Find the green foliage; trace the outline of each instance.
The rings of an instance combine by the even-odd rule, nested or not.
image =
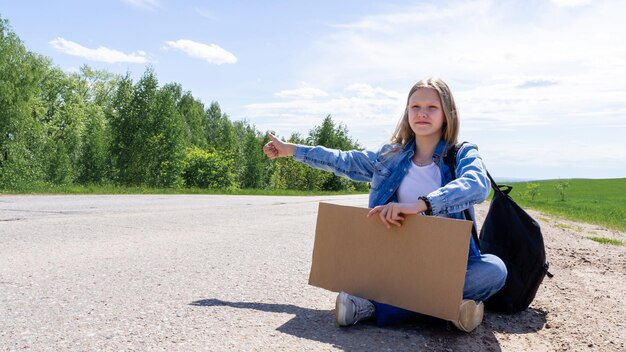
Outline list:
[[[540,185],[537,183],[532,183],[532,182],[526,184],[526,189],[525,196],[531,200],[532,201],[534,201],[536,197],[540,194],[539,191]]]
[[[129,74],[121,78],[116,91],[112,98],[110,109],[106,110],[106,115],[110,125],[111,131],[111,139],[110,152],[114,166],[113,179],[121,184],[128,183],[130,177],[127,171],[127,167],[131,162],[130,156],[128,151],[132,146],[132,132],[133,125],[131,119],[133,95],[133,84]]]
[[[79,163],[82,145],[81,145],[86,117],[85,94],[81,88],[82,82],[78,76],[68,76],[57,68],[49,67],[46,71],[42,81],[43,88],[42,93],[35,102],[35,113],[44,130],[45,136],[43,136],[45,152],[41,159],[44,164],[47,177],[46,181],[56,184],[66,184],[74,182]]]
[[[264,154],[262,149],[264,144],[270,140],[264,134],[260,134],[254,127],[249,125],[244,121],[235,124],[235,132],[241,142],[241,147],[238,151],[238,155],[237,160],[239,160],[237,173],[240,187],[245,188],[267,188],[269,181],[268,174],[271,170],[270,160]]]
[[[329,148],[333,148],[343,150],[360,149],[358,142],[352,141],[347,128],[344,124],[335,125],[331,115],[327,115],[320,126],[318,126],[311,130],[307,139],[308,144],[313,145],[321,145]]]
[[[242,189],[238,188],[224,189],[194,188],[196,187],[178,187],[158,188],[143,186],[122,186],[115,184],[91,184],[53,185],[42,183],[31,183],[26,187],[16,190],[0,190],[0,194],[213,194],[236,195],[289,196],[303,196],[336,195],[355,194],[356,192],[343,191],[339,192],[319,191],[307,191],[280,189],[276,190],[264,189]]]
[[[207,108],[180,84],[170,83],[160,87],[154,69],[148,68],[136,83],[128,75],[122,76],[83,65],[78,73],[67,74],[52,64],[49,59],[28,51],[10,27],[7,20],[0,18],[0,139],[0,190],[23,191],[41,189],[70,190],[78,184],[84,185],[82,189],[94,187],[130,186],[142,189],[149,187],[157,189],[182,187],[223,188],[231,191],[240,188],[305,190],[310,191],[329,190],[368,191],[367,184],[353,182],[287,159],[271,161],[263,153],[262,148],[268,138],[246,121],[232,122],[215,101]],[[293,142],[315,144],[346,150],[359,148],[358,143],[352,141],[345,126],[334,122],[329,114],[305,139],[296,134],[291,137]]]
[[[304,164],[297,162],[290,158],[280,158],[273,161],[272,172],[269,182],[269,189],[276,189],[305,190],[310,191],[323,189],[324,184],[333,175],[325,171],[314,169]],[[306,144],[306,140],[302,139],[300,135],[296,133],[291,136],[287,141],[291,143],[302,144]]]
[[[101,106],[94,104],[90,104],[87,109],[85,128],[82,137],[82,150],[79,158],[78,177],[78,181],[83,184],[100,183],[108,179],[110,174],[109,161],[108,146],[110,138],[105,119],[105,115]]]
[[[41,181],[44,176],[41,160],[43,150],[42,146],[43,128],[33,113],[34,101],[41,92],[41,81],[45,71],[49,65],[48,60],[35,54],[28,52],[20,40],[11,29],[7,20],[0,18],[0,172],[0,188],[21,188],[25,183],[33,181]]]
[[[202,148],[206,148],[208,145],[205,130],[205,118],[204,105],[198,100],[193,97],[190,92],[186,92],[177,102],[177,108],[179,112],[183,117],[185,122],[184,137],[186,146],[196,146]]]
[[[569,186],[569,182],[565,181],[560,181],[555,184],[555,189],[559,192],[560,198],[561,201],[565,201],[566,191],[566,190]]]
[[[176,92],[171,86],[167,85],[158,91],[154,104],[153,111],[153,121],[148,132],[147,147],[145,158],[149,172],[146,178],[147,185],[159,187],[167,187],[174,186],[181,182],[179,176],[182,169],[182,164],[184,123],[182,115],[178,111],[175,104]]]
[[[572,220],[598,224],[626,232],[626,178],[619,179],[606,179],[602,180],[586,179],[571,179],[567,181],[569,185],[567,193],[567,201],[561,201],[561,195],[555,186],[563,180],[536,181],[541,187],[543,191],[535,200],[531,201],[524,197],[520,190],[524,190],[526,183],[514,183],[511,195],[520,205]]]
[[[233,164],[233,160],[224,157],[220,152],[203,150],[197,147],[192,147],[187,149],[186,153],[183,160],[183,175],[184,185],[188,187],[193,187],[215,189],[231,189],[235,188],[235,176],[232,172]]]
[[[368,187],[367,183],[352,181],[321,170],[314,169],[304,164],[296,162],[289,158],[284,158],[273,160],[272,172],[269,178],[269,189],[278,189],[317,190],[334,191],[345,190],[349,191],[364,192],[368,192]],[[316,127],[310,131],[309,136],[305,139],[298,134],[293,134],[287,141],[291,143],[302,144],[321,145],[330,148],[345,150],[360,149],[359,145],[349,138],[347,129],[343,124],[336,125],[329,114],[323,121],[321,125]],[[264,140],[263,144],[268,141]]]
[[[232,122],[229,120],[228,115],[222,113],[220,106],[217,102],[212,102],[206,112],[205,123],[205,127],[207,139],[207,143],[210,148],[230,154],[237,154],[237,143],[242,139],[237,139],[236,132]]]
[[[63,140],[57,141],[51,140],[46,146],[45,151],[49,156],[46,158],[47,162],[46,169],[46,181],[56,185],[63,185],[72,184],[74,177],[71,159],[64,141]]]
[[[109,109],[121,79],[121,76],[105,71],[99,70],[95,70],[86,65],[82,65],[80,72],[80,75],[77,75],[81,83],[81,92],[85,99],[86,103],[91,103]]]
[[[297,162],[290,158],[281,158],[274,160],[274,171],[270,180],[270,189],[277,189],[306,190],[308,191],[323,190],[323,186],[333,175],[324,171],[312,168],[304,164]]]
[[[158,81],[152,69],[148,69],[133,88],[132,99],[130,103],[130,108],[122,119],[125,122],[123,131],[117,131],[122,135],[125,146],[121,151],[120,159],[122,162],[119,167],[121,177],[120,181],[125,184],[132,185],[146,184],[148,181],[148,176],[154,176],[155,166],[150,164],[158,163],[156,158],[152,158],[152,152],[151,148],[155,147],[164,137],[152,132],[155,121],[154,110],[158,87]]]
[[[616,245],[617,246],[624,245],[624,242],[620,240],[607,238],[603,237],[587,237],[590,239],[596,242],[604,244]]]
[[[348,130],[346,126],[342,124],[335,125],[331,115],[327,115],[320,125],[311,130],[306,141],[311,145],[319,145],[335,149],[346,150],[361,149],[358,143],[350,138]],[[347,180],[333,174],[322,183],[322,190],[335,191],[345,189],[353,189],[363,191],[367,191],[367,186],[363,183]]]

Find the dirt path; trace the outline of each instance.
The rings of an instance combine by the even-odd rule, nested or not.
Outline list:
[[[546,279],[530,309],[510,317],[487,312],[483,324],[471,334],[460,333],[439,319],[381,329],[369,323],[339,329],[334,322],[334,293],[307,285],[318,201],[365,206],[367,196],[308,197],[186,196],[1,196],[0,201],[0,351],[67,351],[90,350],[119,351],[330,351],[626,351],[626,246],[602,245],[586,238],[590,236],[615,238],[626,241],[626,235],[595,226],[575,223],[531,212],[542,225],[553,279]],[[476,209],[480,222],[488,207],[485,203]]]
[[[618,239],[626,242],[626,233],[608,230],[600,226],[571,222],[535,212],[528,211],[540,223],[544,237],[551,272],[555,278],[546,278],[529,310],[513,316],[487,315],[484,324],[489,329],[481,329],[476,334],[484,338],[486,330],[492,329],[502,350],[513,350],[579,351],[584,350],[607,351],[626,351],[626,344],[626,246],[617,246],[598,243],[587,238],[591,236]],[[487,204],[477,207],[480,221],[486,215]]]

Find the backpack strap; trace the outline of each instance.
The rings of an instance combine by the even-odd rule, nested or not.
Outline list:
[[[463,144],[468,142],[463,142],[449,148],[445,157],[444,158],[444,162],[449,168],[451,172],[453,181],[456,178],[456,160],[457,154]],[[473,222],[472,229],[472,236],[478,249],[480,250],[480,242],[479,240],[475,222]],[[469,209],[464,209],[464,215],[466,220],[472,221],[471,214],[469,213]],[[488,175],[493,189],[495,182],[488,173]]]

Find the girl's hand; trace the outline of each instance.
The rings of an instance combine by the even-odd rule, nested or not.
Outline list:
[[[295,144],[287,143],[282,141],[272,134],[268,132],[267,136],[272,140],[263,146],[263,151],[270,159],[274,159],[280,157],[284,157],[293,156],[295,148]]]
[[[386,226],[389,229],[392,225],[400,227],[405,217],[401,215],[410,214],[417,214],[426,210],[426,205],[421,199],[416,203],[389,203],[385,205],[373,207],[367,215],[368,218],[378,213],[381,220]]]

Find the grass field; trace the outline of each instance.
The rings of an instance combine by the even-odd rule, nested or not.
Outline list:
[[[516,202],[522,206],[572,220],[602,225],[608,228],[626,231],[626,178],[619,179],[580,179],[541,181],[518,183],[509,183],[513,188],[511,195]],[[229,190],[214,190],[187,188],[169,188],[123,187],[112,185],[82,186],[32,186],[27,189],[11,192],[0,192],[0,194],[217,194],[295,196],[355,194],[360,192],[317,192],[286,190],[269,190],[251,189]],[[528,193],[530,188],[529,184],[538,184],[538,193],[533,201]],[[556,186],[561,182],[567,182],[568,186],[564,190],[565,200],[561,200],[561,195]]]
[[[626,231],[626,178],[619,179],[578,179],[562,180],[540,181],[520,183],[509,183],[513,188],[510,194],[515,201],[522,206],[562,217],[567,219],[602,225],[612,229]],[[561,200],[561,195],[557,188],[558,182],[567,182],[568,186],[564,190],[565,200]],[[539,185],[536,197],[533,201],[528,193],[532,183]]]
[[[221,190],[217,189],[185,188],[165,188],[135,187],[111,185],[75,185],[61,186],[39,185],[33,185],[19,190],[12,191],[6,190],[4,191],[0,190],[0,195],[5,194],[108,194],[198,194],[243,195],[291,196],[339,195],[355,194],[359,194],[364,192],[355,192],[343,191],[339,192],[333,191],[309,191],[287,190],[246,189]]]

